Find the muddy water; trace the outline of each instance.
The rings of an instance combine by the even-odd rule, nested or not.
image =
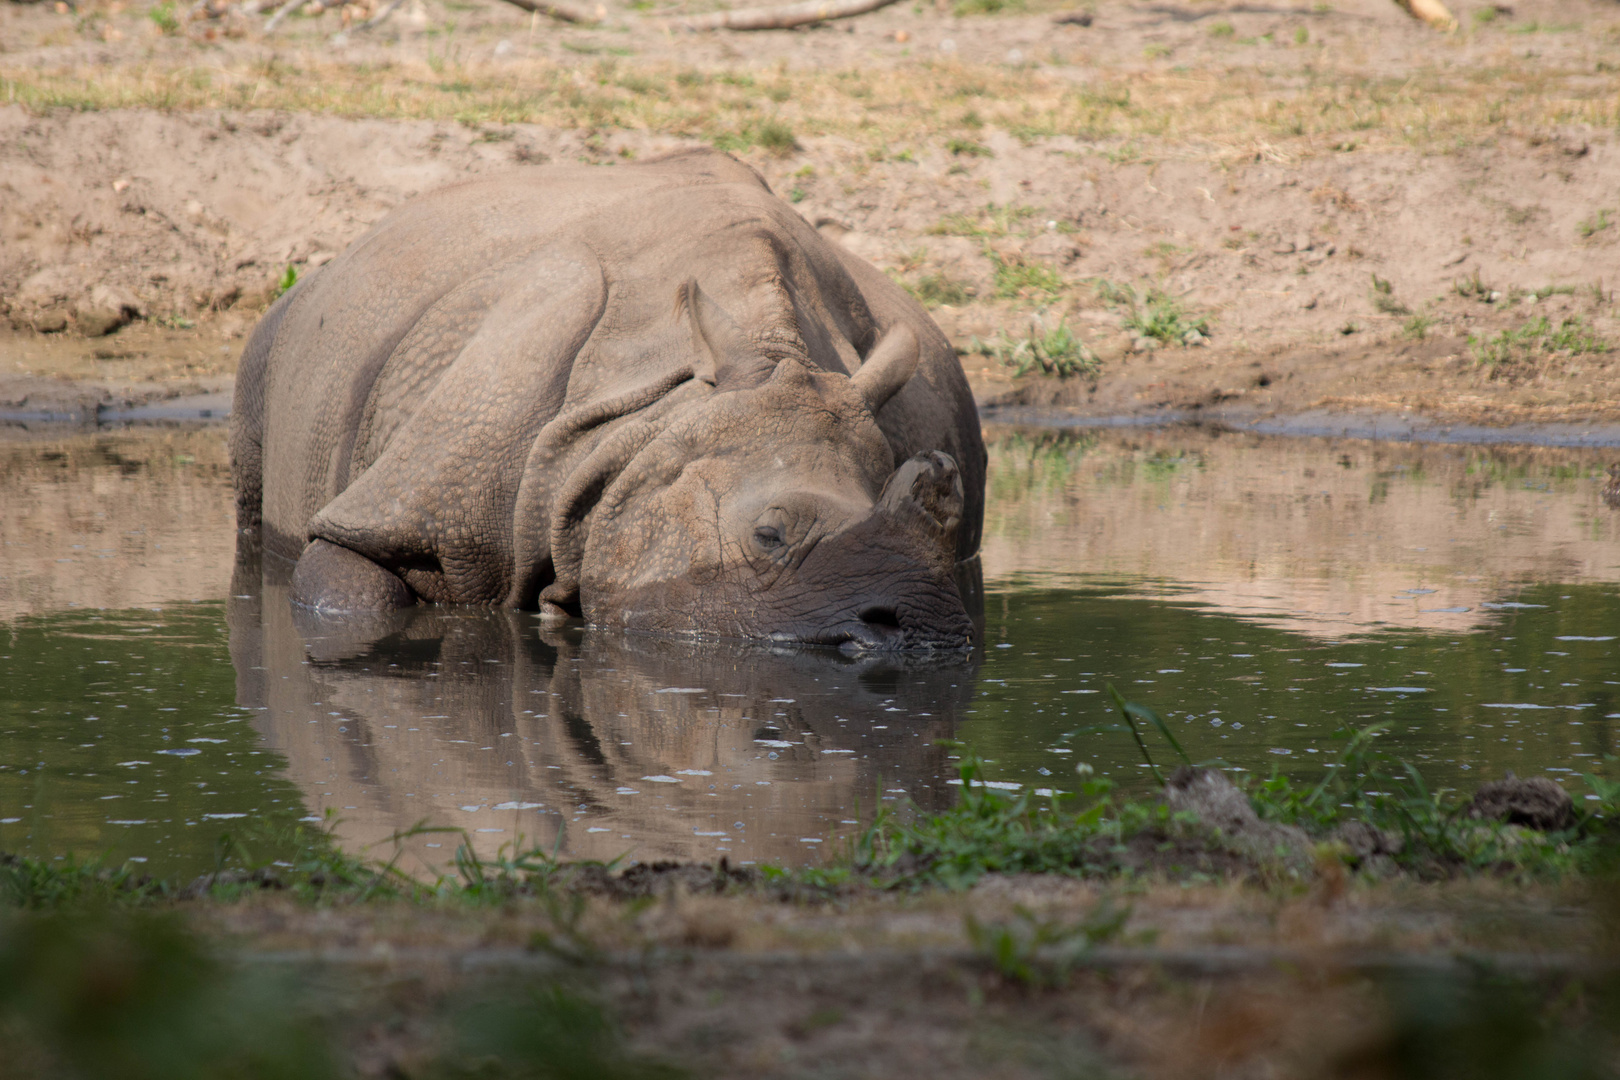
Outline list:
[[[1144,775],[1128,738],[1080,731],[1107,719],[1106,683],[1166,714],[1193,756],[1313,776],[1343,727],[1388,722],[1388,744],[1441,784],[1462,786],[1509,769],[1558,777],[1581,795],[1578,776],[1620,748],[1620,517],[1598,499],[1604,457],[1589,451],[1418,446],[1225,435],[1188,430],[1079,432],[991,429],[992,477],[984,561],[984,648],[955,663],[917,663],[541,628],[529,614],[427,608],[367,622],[319,622],[287,605],[284,566],[236,555],[221,430],[153,430],[0,444],[0,851],[146,858],[150,869],[181,873],[207,868],[223,832],[273,857],[298,818],[331,822],[346,845],[391,853],[390,836],[417,823],[458,828],[486,853],[520,839],[576,857],[703,858],[805,862],[822,857],[883,799],[937,809],[953,798],[950,737],[985,755],[998,782],[1035,788],[1072,786],[1077,761],[1134,784]],[[406,841],[408,865],[446,865],[460,834],[426,833]]]

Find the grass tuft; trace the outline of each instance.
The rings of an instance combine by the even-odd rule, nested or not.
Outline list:
[[[1016,255],[1003,257],[987,249],[985,253],[992,263],[994,270],[994,294],[997,298],[1017,300],[1040,300],[1056,297],[1065,285],[1060,274],[1050,266]]]
[[[1108,306],[1120,311],[1125,328],[1139,336],[1164,344],[1196,344],[1212,334],[1208,318],[1186,311],[1176,299],[1158,288],[1149,289],[1144,299],[1129,285],[1119,285],[1105,279],[1099,279],[1095,284],[1096,295]]]
[[[974,140],[957,137],[953,137],[946,140],[946,148],[952,155],[976,157],[993,157],[993,151],[987,146]]]
[[[973,294],[968,286],[946,273],[923,275],[914,286],[902,283],[925,307],[934,308],[942,305],[962,306],[970,300]]]
[[[1371,277],[1371,292],[1370,297],[1375,309],[1384,314],[1402,316],[1411,314],[1410,309],[1394,297],[1392,282],[1373,273]]]
[[[969,353],[992,357],[1019,377],[1034,371],[1060,378],[1082,375],[1095,376],[1100,372],[1101,362],[1096,355],[1063,320],[1053,329],[1038,328],[1025,337],[1014,339],[1003,335],[991,342],[983,342],[975,337],[968,348]]]

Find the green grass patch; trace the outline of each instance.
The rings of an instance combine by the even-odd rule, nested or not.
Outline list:
[[[1432,316],[1422,313],[1411,315],[1402,326],[1402,335],[1413,340],[1421,340],[1425,339],[1429,330],[1436,321]]]
[[[1034,216],[1038,213],[1036,208],[1020,206],[1003,206],[992,203],[976,214],[957,213],[948,215],[927,230],[930,235],[943,235],[985,239],[1004,237],[1014,232],[1019,222]]]
[[[1400,316],[1411,315],[1410,309],[1394,296],[1392,282],[1373,273],[1371,277],[1371,289],[1370,298],[1373,305],[1380,313]]]
[[[164,0],[164,2],[153,5],[147,12],[147,17],[160,32],[165,35],[173,35],[178,33],[181,27],[180,19],[176,11],[176,6],[173,0]]]
[[[1541,316],[1523,323],[1516,329],[1505,329],[1490,337],[1469,335],[1470,349],[1478,365],[1492,368],[1525,363],[1551,355],[1562,354],[1568,356],[1606,353],[1610,348],[1609,343],[1594,333],[1577,316],[1563,319],[1555,326],[1547,316]]]
[[[1021,338],[1011,338],[1003,335],[989,342],[974,338],[968,348],[968,353],[989,356],[1010,369],[1016,377],[1033,372],[1064,378],[1080,375],[1097,375],[1102,364],[1096,355],[1063,320],[1056,327],[1049,330],[1036,330]]]
[[[1063,278],[1055,269],[1046,264],[1017,255],[1001,256],[987,249],[986,253],[994,267],[994,296],[1003,299],[1039,301],[1056,297],[1064,287]]]
[[[722,133],[712,138],[712,144],[718,149],[729,152],[740,152],[758,146],[778,157],[786,157],[799,150],[799,145],[791,128],[784,123],[774,120],[768,120],[756,125],[750,125],[733,132]]]
[[[1577,225],[1577,232],[1584,239],[1588,239],[1613,227],[1607,210],[1600,210],[1592,218],[1581,221]]]
[[[917,280],[915,284],[902,283],[925,307],[934,308],[942,305],[961,306],[969,301],[973,294],[968,286],[947,274],[940,273],[924,275]]]

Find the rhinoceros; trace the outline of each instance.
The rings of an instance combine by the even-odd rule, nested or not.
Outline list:
[[[381,611],[423,602],[532,608],[549,621],[581,618],[598,626],[867,649],[952,649],[969,645],[973,631],[952,571],[978,551],[986,456],[973,400],[952,347],[920,306],[870,264],[827,241],[745,164],[716,151],[688,151],[638,164],[536,167],[452,185],[405,204],[279,298],[251,334],[240,362],[229,438],[239,527],[261,534],[265,551],[293,560],[292,601],[325,612]]]

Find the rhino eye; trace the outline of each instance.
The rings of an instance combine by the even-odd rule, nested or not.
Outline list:
[[[757,543],[766,550],[773,550],[783,545],[783,539],[778,529],[770,526],[759,526],[754,531],[754,536]]]

